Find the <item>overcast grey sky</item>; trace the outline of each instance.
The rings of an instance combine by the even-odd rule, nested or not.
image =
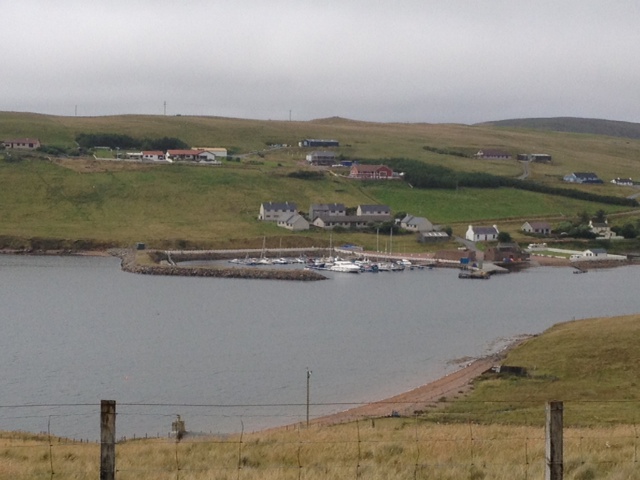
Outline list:
[[[575,116],[640,122],[640,0],[400,0],[396,1],[350,0],[7,0],[1,9],[0,50],[1,55],[0,110],[69,115],[93,116],[130,113],[163,115],[166,100],[166,114],[205,115],[284,120],[307,120],[332,116],[371,121],[476,123],[481,121],[528,117]]]

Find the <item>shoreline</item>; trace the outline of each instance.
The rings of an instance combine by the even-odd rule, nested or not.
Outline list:
[[[509,344],[498,352],[472,360],[457,370],[413,389],[392,396],[387,398],[353,407],[342,411],[309,419],[309,425],[320,426],[329,426],[361,420],[396,416],[408,417],[453,400],[468,394],[473,388],[473,381],[500,363],[510,351],[536,335],[525,335],[514,339]],[[277,427],[268,428],[260,431],[274,431],[296,427],[304,422]]]

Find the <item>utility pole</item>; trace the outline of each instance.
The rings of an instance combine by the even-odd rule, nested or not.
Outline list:
[[[310,398],[310,379],[312,371],[307,368],[306,393],[306,423],[307,429],[309,426],[309,420]]]
[[[166,100],[165,100],[163,105],[164,109],[164,116],[166,116]]]

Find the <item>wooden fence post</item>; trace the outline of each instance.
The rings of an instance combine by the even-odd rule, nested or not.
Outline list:
[[[116,401],[110,400],[101,400],[101,416],[100,420],[101,434],[101,452],[100,475],[100,480],[115,480],[115,455],[116,435],[115,431],[116,419]]]
[[[546,408],[546,465],[545,480],[562,480],[563,476],[563,402],[557,401],[552,401],[547,403]]]

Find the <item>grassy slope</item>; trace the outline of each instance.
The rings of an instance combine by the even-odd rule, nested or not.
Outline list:
[[[614,423],[635,423],[637,419],[640,390],[637,368],[640,363],[640,351],[637,347],[637,339],[640,334],[640,314],[620,317],[583,320],[558,324],[542,334],[529,340],[509,354],[502,364],[525,367],[530,373],[529,377],[489,375],[476,383],[476,388],[471,396],[448,409],[449,418],[471,418],[481,421],[540,424],[545,416],[541,407],[547,400],[565,400],[566,424],[599,425]]]
[[[581,211],[619,211],[619,208],[507,189],[495,190],[426,191],[408,188],[405,184],[365,185],[334,177],[318,182],[289,179],[285,174],[303,167],[306,150],[295,147],[247,157],[241,164],[226,161],[223,168],[175,166],[134,167],[108,162],[89,164],[70,160],[65,167],[35,161],[12,164],[0,163],[0,235],[69,238],[97,238],[121,245],[143,240],[151,245],[182,240],[203,246],[227,244],[232,239],[257,242],[261,236],[284,236],[286,231],[255,221],[260,202],[290,200],[306,211],[310,203],[339,201],[353,207],[361,203],[387,203],[395,210],[426,216],[436,223],[454,225],[454,232],[462,235],[467,223],[538,217],[572,216]],[[473,152],[486,147],[505,148],[513,152],[544,151],[554,155],[553,165],[532,165],[532,178],[564,187],[559,178],[571,170],[594,170],[604,177],[633,175],[640,161],[640,141],[622,141],[616,138],[548,132],[514,130],[481,126],[409,124],[380,124],[333,119],[304,122],[284,122],[195,117],[131,116],[84,118],[11,113],[0,113],[0,137],[37,136],[46,144],[71,145],[77,132],[117,132],[139,137],[176,136],[197,146],[224,146],[239,153],[263,150],[268,142],[293,144],[305,137],[340,139],[340,153],[349,158],[372,159],[407,157],[469,171],[483,171],[517,177],[523,171],[517,161],[480,161],[424,151],[424,145]],[[583,188],[603,194],[624,195],[633,190],[608,185]],[[373,244],[370,236],[340,235],[338,240]],[[406,248],[414,244],[413,238],[397,239]],[[326,234],[310,234],[317,241],[327,241]],[[253,159],[261,164],[248,165]]]

